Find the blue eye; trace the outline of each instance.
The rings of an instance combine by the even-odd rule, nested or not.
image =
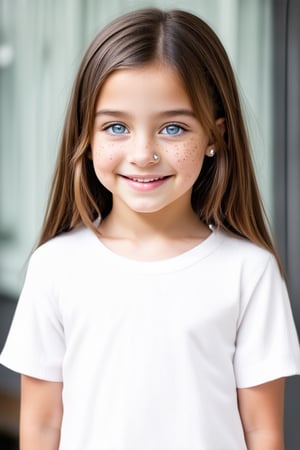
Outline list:
[[[182,134],[184,130],[181,126],[175,124],[171,124],[169,125],[168,125],[163,129],[161,133],[165,135],[173,136],[177,136]]]
[[[110,134],[117,135],[121,135],[126,134],[128,133],[128,129],[123,125],[118,123],[114,124],[113,124],[107,127],[106,129]]]

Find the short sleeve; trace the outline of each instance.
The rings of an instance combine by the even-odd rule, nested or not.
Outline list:
[[[238,327],[234,360],[234,367],[237,387],[242,388],[258,385],[275,379],[292,375],[300,374],[300,355],[298,338],[293,318],[286,285],[280,274],[274,257],[270,256],[260,274],[257,274],[254,280],[244,280],[242,291],[241,309]]]
[[[8,337],[0,358],[0,363],[12,370],[26,375],[50,381],[62,381],[62,365],[65,349],[63,328],[58,306],[53,279],[52,264],[37,250],[30,259],[24,284],[9,333]]]

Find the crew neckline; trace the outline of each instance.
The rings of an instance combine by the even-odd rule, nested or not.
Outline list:
[[[193,247],[175,256],[162,259],[148,261],[136,259],[116,253],[103,243],[100,237],[95,234],[92,230],[88,230],[94,242],[94,247],[96,252],[101,251],[102,257],[104,253],[108,263],[112,263],[116,266],[122,267],[122,271],[130,271],[134,270],[136,273],[141,272],[158,272],[160,273],[183,269],[196,263],[210,255],[221,243],[223,240],[223,233],[219,230],[211,228],[211,234],[205,239]]]

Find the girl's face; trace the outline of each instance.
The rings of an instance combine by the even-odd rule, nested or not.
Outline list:
[[[191,208],[191,191],[201,169],[204,157],[212,147],[208,142],[208,137],[194,114],[192,105],[182,81],[172,68],[154,62],[142,68],[125,68],[116,71],[107,78],[101,90],[96,106],[94,127],[91,143],[91,155],[97,177],[100,181],[113,195],[113,211],[122,206],[123,210],[145,213],[160,212],[169,208],[175,208],[179,211],[185,208]]]

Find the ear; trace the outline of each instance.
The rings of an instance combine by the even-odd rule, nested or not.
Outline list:
[[[87,150],[86,155],[88,158],[88,159],[93,160],[92,150],[90,144]]]
[[[219,132],[221,135],[223,137],[226,130],[226,123],[225,118],[218,118],[215,122]]]
[[[221,136],[223,137],[226,130],[226,125],[225,118],[218,118],[215,123],[216,123],[216,126]],[[211,157],[215,156],[215,155],[218,150],[217,146],[218,147],[216,143],[209,143],[206,150],[206,156]]]

